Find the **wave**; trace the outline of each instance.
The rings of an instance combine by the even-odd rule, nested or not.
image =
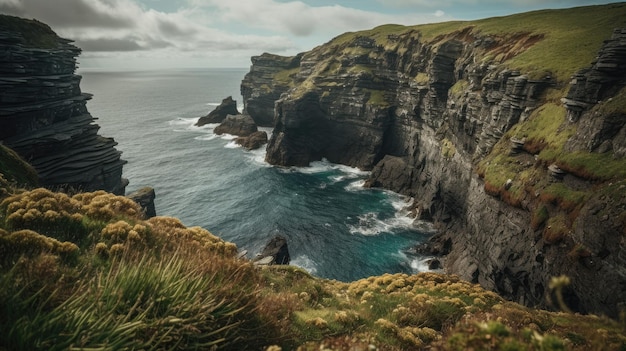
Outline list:
[[[227,140],[231,140],[231,141],[227,143],[224,147],[228,149],[232,149],[241,148],[241,145],[237,144],[234,140],[234,138],[230,139],[225,139],[222,135],[222,139]]]
[[[420,258],[414,258],[410,260],[410,266],[412,270],[416,273],[423,272],[442,272],[442,269],[430,269],[429,266],[429,261],[433,259],[432,257],[428,257],[424,258]]]
[[[357,223],[348,225],[349,231],[352,234],[358,234],[368,236],[378,235],[382,233],[386,233],[393,232],[400,229],[413,229],[414,219],[408,216],[408,212],[402,211],[397,211],[393,217],[387,218],[380,218],[380,214],[376,212],[370,212],[357,216],[358,221]]]
[[[317,271],[317,264],[311,259],[306,255],[300,255],[290,260],[292,261],[289,263],[294,266],[296,266],[305,270],[309,273],[314,275]]]
[[[205,135],[194,137],[194,140],[207,141],[213,140],[219,137],[218,135],[214,134],[207,134]]]
[[[268,167],[273,167],[273,166],[266,162],[265,159],[266,153],[266,149],[265,147],[261,147],[261,148],[253,150],[245,150],[245,155],[248,161],[252,164],[257,166]]]
[[[211,132],[212,134],[214,128],[220,124],[207,124],[203,126],[198,126],[194,125],[199,121],[199,117],[185,118],[180,117],[173,120],[168,121],[168,124],[173,127],[175,127],[174,132],[187,132],[191,131],[202,132]]]
[[[350,183],[344,187],[344,191],[345,190],[349,192],[354,192],[358,191],[367,190],[368,189],[364,188],[365,180],[363,179],[361,179]]]

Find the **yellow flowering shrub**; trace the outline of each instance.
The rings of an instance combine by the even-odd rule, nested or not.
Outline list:
[[[10,232],[4,230],[0,230],[0,255],[3,260],[11,261],[16,259],[23,255],[32,257],[44,253],[54,254],[66,259],[75,257],[78,253],[78,246],[70,242],[61,242],[53,238],[48,237],[28,229]]]
[[[73,228],[81,222],[83,216],[79,212],[80,208],[80,204],[65,194],[61,193],[56,193],[46,189],[40,188],[19,193],[8,197],[0,203],[0,210],[4,213],[6,228],[17,229],[49,230],[57,233],[62,228]]]
[[[237,248],[235,244],[225,241],[206,230],[200,227],[185,227],[179,219],[170,217],[157,216],[149,219],[145,222],[150,228],[152,235],[159,241],[168,244],[176,243],[184,240],[191,244],[228,257],[234,257],[237,253]]]
[[[126,242],[134,244],[139,243],[144,243],[148,235],[148,228],[141,224],[136,224],[132,225],[125,221],[120,220],[118,221],[107,224],[100,232],[101,238],[107,242],[114,243],[122,243]]]
[[[108,221],[121,217],[128,217],[138,219],[143,215],[140,205],[127,197],[115,195],[104,191],[95,191],[97,192],[75,194],[72,199],[79,202],[83,213],[93,219]]]

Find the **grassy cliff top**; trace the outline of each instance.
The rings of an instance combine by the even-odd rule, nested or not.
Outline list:
[[[458,21],[411,26],[393,25],[385,25],[369,30],[342,34],[325,45],[340,46],[353,41],[356,37],[363,36],[375,39],[377,45],[390,46],[393,37],[410,35],[425,43],[434,44],[452,38],[466,39],[481,37],[495,37],[518,42],[522,37],[531,38],[526,47],[509,55],[497,56],[502,48],[496,47],[486,52],[487,56],[482,59],[491,59],[512,69],[518,69],[526,73],[536,71],[549,72],[559,80],[566,80],[579,69],[588,65],[594,58],[603,41],[609,38],[614,28],[626,27],[626,2],[604,5],[590,6],[553,10],[543,10],[471,21]]]
[[[48,49],[56,48],[59,42],[59,38],[55,32],[47,25],[34,19],[30,20],[17,17],[0,14],[0,33],[4,31],[14,33],[20,33],[23,38],[25,46],[37,48]]]

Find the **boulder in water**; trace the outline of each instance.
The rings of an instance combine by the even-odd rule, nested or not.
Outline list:
[[[257,131],[246,137],[239,137],[235,139],[235,142],[248,150],[254,150],[259,148],[268,142],[268,134],[264,131]]]
[[[225,118],[221,124],[214,129],[214,133],[220,135],[225,133],[242,137],[246,137],[258,131],[257,126],[252,118],[248,115],[242,115],[238,114],[236,115],[229,115]]]
[[[207,115],[200,118],[196,124],[196,126],[202,126],[206,124],[215,123],[220,123],[224,121],[228,115],[239,115],[237,108],[236,100],[232,100],[232,95],[222,100],[221,104],[212,111]]]

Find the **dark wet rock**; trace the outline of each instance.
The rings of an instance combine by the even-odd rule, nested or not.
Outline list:
[[[253,261],[258,265],[268,265],[272,264],[283,265],[288,265],[290,262],[290,257],[287,244],[287,241],[285,237],[277,235],[270,240],[263,250]]]
[[[214,133],[219,135],[224,134],[229,134],[244,137],[250,136],[252,134],[258,131],[257,126],[252,118],[248,115],[228,115],[219,126],[215,127]]]
[[[151,218],[156,216],[156,213],[154,201],[156,196],[154,188],[150,187],[144,187],[126,196],[138,204],[139,204],[143,210],[146,218]]]
[[[239,137],[235,139],[235,142],[248,150],[254,150],[258,149],[264,145],[268,142],[268,137],[267,132],[263,131],[258,131],[253,133],[246,137]]]
[[[196,122],[196,126],[202,126],[207,124],[216,123],[221,123],[225,120],[228,115],[238,115],[240,114],[237,109],[237,105],[236,101],[232,99],[232,96],[228,96],[227,98],[223,99],[220,105],[219,105],[212,111],[207,115],[202,117]]]
[[[437,270],[442,268],[441,261],[438,259],[435,258],[427,260],[428,269],[431,270]]]

